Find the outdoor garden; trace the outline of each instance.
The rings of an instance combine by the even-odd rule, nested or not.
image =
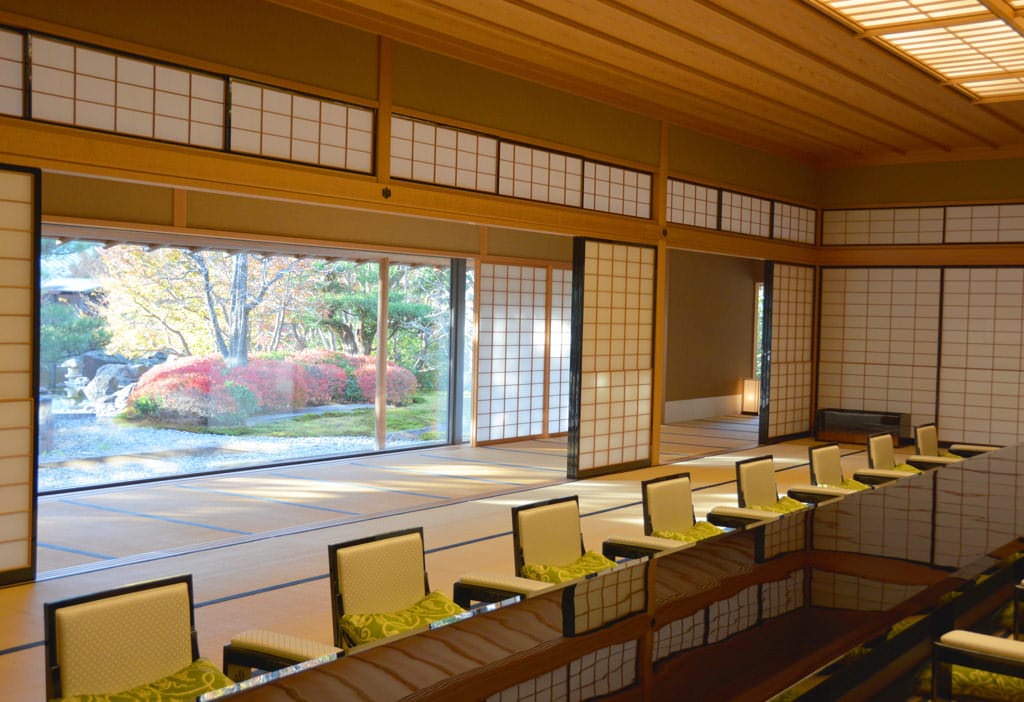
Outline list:
[[[385,448],[375,445],[380,265],[375,261],[294,257],[275,254],[44,239],[41,260],[40,341],[40,489],[46,490],[356,453],[447,439],[448,347],[451,309],[448,261],[392,263],[387,271]]]

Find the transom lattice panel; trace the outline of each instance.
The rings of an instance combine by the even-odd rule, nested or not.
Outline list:
[[[0,114],[12,115],[19,117],[23,115],[24,89],[24,65],[23,61],[24,47],[24,37],[19,33],[0,29]]]

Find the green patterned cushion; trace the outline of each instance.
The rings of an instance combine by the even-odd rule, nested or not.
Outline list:
[[[527,564],[523,566],[522,575],[527,578],[557,584],[572,581],[600,571],[614,567],[615,563],[598,553],[589,551],[572,563],[564,565],[545,565]]]
[[[652,535],[658,537],[671,539],[688,543],[695,542],[724,532],[723,529],[710,523],[701,521],[696,523],[684,532],[678,532],[663,530],[653,530]]]
[[[194,702],[197,697],[203,693],[233,685],[233,681],[228,678],[208,660],[200,658],[185,668],[171,675],[152,683],[140,686],[127,691],[107,694],[88,694],[62,698],[58,702]]]
[[[845,478],[842,482],[839,487],[847,489],[858,490],[864,490],[869,488],[868,485],[854,479],[850,478]]]
[[[953,694],[956,700],[963,702],[979,701],[1006,702],[1024,702],[1024,678],[999,674],[958,665],[953,665],[952,671]],[[918,680],[917,689],[921,694],[931,694],[931,665],[925,665]]]
[[[921,473],[921,470],[915,467],[905,463],[899,463],[901,464],[896,464],[891,467],[891,470],[901,471],[909,473]]]
[[[774,505],[754,506],[753,509],[783,513],[787,513],[796,511],[805,508],[805,504],[787,496],[783,496]]]
[[[340,616],[340,625],[345,634],[356,644],[366,643],[390,636],[426,626],[433,622],[466,611],[442,593],[435,591],[408,608],[388,613],[346,614]]]

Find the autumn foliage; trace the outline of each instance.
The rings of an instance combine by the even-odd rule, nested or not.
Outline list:
[[[126,416],[130,418],[148,417],[161,422],[186,426],[238,423],[253,415],[289,411],[306,407],[348,402],[372,403],[375,397],[376,379],[376,361],[373,357],[355,356],[324,350],[307,350],[286,358],[254,357],[245,366],[229,367],[219,355],[183,357],[157,365],[142,375],[129,397]],[[410,403],[417,387],[415,375],[407,369],[390,363],[387,370],[387,400],[389,404],[401,405]]]

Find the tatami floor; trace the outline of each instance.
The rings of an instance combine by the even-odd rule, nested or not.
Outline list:
[[[692,473],[698,517],[717,504],[735,504],[735,460],[770,452],[776,457],[780,488],[809,481],[806,465],[809,439],[757,448],[756,422],[746,417],[725,417],[662,427],[662,465],[601,479],[565,481],[566,440],[559,438],[480,447],[450,447],[119,488],[46,496],[39,500],[37,583],[0,589],[0,675],[5,682],[1,699],[43,700],[43,602],[176,573],[193,573],[201,654],[219,663],[222,645],[240,630],[256,627],[331,641],[326,544],[409,526],[424,526],[431,588],[450,593],[453,581],[469,570],[512,574],[511,506],[571,494],[579,494],[586,547],[597,551],[607,535],[642,532],[639,480],[684,471]],[[847,473],[867,466],[862,447],[848,446],[843,464]]]

